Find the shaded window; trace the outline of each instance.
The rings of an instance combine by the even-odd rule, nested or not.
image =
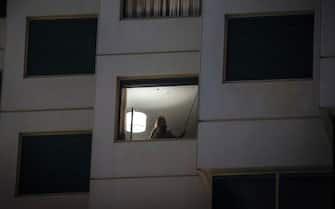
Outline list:
[[[276,179],[275,175],[237,175],[235,176],[221,176],[213,177],[213,188],[212,199],[213,209],[275,209],[276,189]]]
[[[225,69],[224,80],[228,81],[251,80],[289,79],[304,79],[313,77],[313,44],[314,14],[302,14],[300,15],[270,16],[226,16],[226,38]]]
[[[123,0],[123,18],[140,18],[161,17],[181,17],[200,16],[201,6],[201,0]]]
[[[91,153],[91,133],[84,133],[82,134],[50,135],[22,135],[20,141],[20,154],[18,186],[17,194],[59,193],[76,192],[89,192],[90,163]]]
[[[294,209],[298,208],[311,209],[319,208],[326,209],[334,209],[333,200],[333,174],[287,174],[283,175],[280,175],[279,196],[279,209]]]
[[[187,78],[174,78],[152,79],[119,79],[119,123],[117,139],[125,141],[154,139],[178,138],[195,138],[197,131],[198,94],[197,77],[189,77]]]
[[[77,17],[79,18],[41,19],[28,19],[28,34],[26,62],[26,76],[45,75],[87,74],[91,74],[95,72],[96,41],[97,31],[97,17]]]

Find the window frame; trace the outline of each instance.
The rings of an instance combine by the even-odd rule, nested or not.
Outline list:
[[[164,141],[185,140],[193,140],[193,138],[173,139],[175,138],[164,138],[157,140],[143,139],[145,140],[127,140],[121,139],[120,134],[121,111],[122,93],[122,89],[125,88],[147,87],[168,86],[194,85],[199,86],[199,79],[198,74],[187,74],[183,75],[174,75],[168,76],[170,75],[150,76],[135,76],[125,77],[121,76],[117,77],[116,88],[116,98],[115,113],[114,134],[114,138],[113,143],[139,143]],[[199,90],[197,94],[199,98]],[[123,81],[127,84],[122,84]],[[199,117],[197,112],[197,118]]]
[[[28,72],[28,62],[29,44],[30,24],[32,21],[39,20],[65,20],[78,19],[82,19],[95,18],[97,21],[97,28],[98,26],[98,14],[82,14],[80,15],[66,15],[46,16],[27,16],[26,18],[25,35],[24,62],[24,66],[23,79],[40,78],[68,77],[79,76],[91,76],[96,74],[96,70],[92,73],[79,73],[75,74],[71,73],[67,74],[58,74],[38,75],[29,75]],[[95,43],[97,49],[97,36]],[[95,58],[96,60],[96,55],[97,53],[95,51]],[[96,66],[96,62],[95,60],[95,64]]]
[[[71,135],[88,134],[92,135],[91,144],[91,153],[93,150],[92,151],[93,139],[93,130],[68,130],[64,131],[51,131],[29,132],[19,132],[18,137],[17,153],[16,168],[16,175],[15,186],[14,197],[17,198],[25,196],[42,196],[40,195],[47,196],[68,195],[85,195],[90,193],[90,191],[85,192],[65,192],[53,193],[49,192],[43,193],[34,193],[30,194],[22,193],[20,191],[20,178],[21,172],[22,150],[22,145],[23,137],[28,136],[48,136]],[[90,163],[90,167],[92,167],[91,161]],[[89,180],[90,182],[90,177]],[[90,190],[90,186],[89,189]]]
[[[213,182],[214,177],[235,176],[242,176],[265,175],[276,175],[275,186],[276,192],[275,190],[276,195],[275,200],[276,208],[279,208],[279,204],[280,180],[282,175],[294,174],[299,175],[299,174],[316,175],[334,175],[334,170],[330,167],[258,167],[260,168],[254,167],[248,168],[234,168],[218,169],[214,169],[202,170],[208,182],[209,189],[211,198],[213,195],[213,186],[214,180]],[[211,206],[213,209],[213,198],[211,201]]]
[[[233,83],[257,83],[272,82],[293,81],[293,82],[300,81],[313,81],[315,78],[315,54],[317,49],[315,47],[315,36],[316,30],[315,30],[319,23],[314,10],[304,10],[300,11],[276,11],[272,12],[240,13],[226,13],[224,16],[224,36],[223,45],[222,73],[222,84]],[[228,68],[227,64],[228,58],[227,54],[228,50],[228,43],[229,39],[228,34],[228,28],[229,20],[234,18],[253,17],[270,17],[277,16],[275,17],[286,16],[291,15],[314,15],[314,22],[313,29],[314,27],[313,36],[314,34],[313,41],[313,64],[312,68],[313,70],[311,78],[297,78],[275,79],[277,78],[269,79],[247,80],[227,80],[227,68]]]

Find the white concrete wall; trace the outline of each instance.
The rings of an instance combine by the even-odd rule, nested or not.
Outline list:
[[[319,77],[320,23],[319,0],[276,0],[272,1],[254,0],[243,1],[227,0],[208,0],[203,2],[203,33],[200,84],[200,116],[201,124],[199,128],[199,147],[198,166],[206,168],[252,167],[301,166],[314,166],[329,165],[332,154],[326,144],[329,140],[325,136],[325,131],[320,127],[321,123],[319,107]],[[263,13],[276,12],[289,12],[291,11],[314,11],[315,17],[314,50],[314,67],[313,80],[296,80],[237,82],[222,83],[223,69],[225,22],[225,14]],[[308,154],[323,153],[320,157]],[[273,121],[277,117],[286,120]],[[295,118],[303,118],[304,120],[297,122]]]
[[[90,208],[114,208],[118,209],[127,208],[175,208],[179,209],[186,208],[209,208],[210,201],[200,180],[196,175],[197,140],[181,140],[123,143],[114,143],[117,111],[116,107],[117,103],[116,96],[117,77],[197,74],[200,70],[200,39],[201,35],[200,18],[168,18],[129,20],[120,20],[120,1],[102,0],[99,20],[98,41],[98,56],[97,60],[95,117],[93,141],[92,158]]]
[[[173,208],[209,208],[209,200],[204,187],[200,185],[200,178],[196,176],[197,140],[180,140],[133,142],[126,143],[122,142],[114,143],[117,111],[116,107],[117,77],[168,75],[198,74],[200,67],[200,52],[191,53],[170,53],[102,56],[98,56],[97,63],[97,78],[94,128],[92,156],[91,183],[92,188],[90,202],[91,208],[158,208],[166,207]]]
[[[98,209],[102,209],[106,208],[113,209],[162,209],[201,209],[210,208],[209,195],[204,192],[203,185],[199,177],[167,177],[163,178],[156,178],[126,179],[103,180],[93,181],[91,183],[91,208]]]
[[[319,46],[318,42],[319,38],[318,32],[315,33],[315,59],[314,80],[278,81],[269,82],[269,81],[222,83],[223,74],[224,40],[224,15],[231,14],[277,12],[298,11],[315,10],[316,20],[315,28],[318,29],[318,18],[317,1],[311,0],[284,0],[266,1],[259,0],[239,1],[227,0],[221,1],[209,0],[203,2],[203,31],[202,54],[202,61],[200,81],[200,119],[205,120],[229,118],[273,117],[280,116],[292,117],[293,116],[318,115],[318,52]]]
[[[65,111],[43,112],[8,113],[0,113],[0,161],[0,196],[1,208],[6,209],[43,209],[47,208],[58,209],[79,209],[88,208],[89,194],[58,194],[54,195],[50,194],[42,195],[35,195],[14,197],[17,173],[18,151],[19,133],[26,132],[45,132],[68,131],[92,130],[93,124],[93,110],[85,110],[81,111]]]
[[[320,63],[320,67],[321,71],[320,76],[320,101],[321,107],[334,108],[335,110],[335,57],[333,58],[321,58]]]
[[[4,18],[0,18],[0,71],[2,71],[3,67],[4,60],[3,62],[4,56],[5,40],[5,31],[6,33],[5,28],[6,30],[5,25],[5,20]]]
[[[101,0],[101,4],[99,28],[98,49],[98,54],[133,53],[172,51],[196,50],[200,50],[200,40],[201,34],[200,21],[200,17],[180,18],[167,18],[123,20],[120,20],[120,12],[121,8],[120,4],[121,0]]]
[[[23,78],[25,62],[26,18],[30,16],[54,16],[69,15],[92,14],[98,14],[99,10],[99,0],[75,0],[71,1],[63,0],[59,1],[47,0],[43,1],[35,0],[15,0],[8,1],[6,22],[7,27],[6,31],[8,35],[6,39],[5,69],[3,82],[4,86],[3,91],[2,108],[5,110],[22,110],[41,109],[64,108],[92,107],[94,102],[95,75],[73,76],[50,76],[30,78]]]
[[[46,132],[92,130],[93,126],[93,110],[88,108],[88,110],[64,111],[40,111],[43,109],[49,109],[58,108],[63,109],[89,107],[93,107],[94,102],[95,84],[95,76],[72,76],[40,77],[25,79],[23,78],[24,66],[26,26],[26,18],[29,16],[55,16],[89,14],[98,14],[99,10],[99,0],[77,0],[69,1],[63,0],[59,1],[47,0],[15,0],[11,1],[7,1],[8,5],[7,16],[5,20],[0,19],[0,50],[6,47],[6,53],[0,52],[0,58],[4,53],[4,59],[0,59],[0,66],[4,65],[2,93],[0,119],[0,194],[1,208],[7,209],[26,209],[30,208],[39,209],[45,208],[60,209],[67,208],[71,209],[75,208],[82,209],[88,208],[89,198],[89,193],[79,194],[56,194],[34,195],[15,197],[15,191],[17,171],[19,133],[26,132]]]
[[[200,60],[199,53],[180,53],[178,54],[161,54],[139,55],[117,56],[100,56],[97,60],[97,80],[94,131],[93,154],[93,161],[92,177],[113,177],[115,174],[123,176],[151,175],[194,174],[195,168],[195,162],[196,142],[186,140],[162,142],[139,142],[127,144],[119,143],[114,143],[115,137],[116,117],[118,113],[116,107],[117,103],[116,96],[117,76],[127,77],[132,76],[159,75],[196,74],[199,72]],[[164,162],[159,165],[159,162]]]
[[[335,2],[332,0],[321,0],[321,56],[335,56],[335,38],[334,40],[335,34]]]
[[[321,47],[320,70],[320,106],[322,107],[331,108],[335,109],[335,48],[335,1],[331,0],[321,0]]]
[[[200,128],[199,139],[199,163],[202,168],[236,168],[287,167],[328,167],[332,165],[332,145],[330,140],[329,140],[321,119],[316,118],[314,119],[295,119],[247,121],[227,121],[219,123],[201,123],[199,127]]]
[[[0,47],[1,49],[5,48],[5,34],[6,30],[5,32],[6,27],[5,25],[6,19],[4,18],[0,18]]]
[[[112,138],[103,137],[98,138],[96,133],[94,136],[91,172],[91,178],[104,178],[127,177],[159,176],[182,175],[196,175],[196,140],[179,140],[150,142],[118,143],[114,143]]]
[[[3,70],[3,66],[4,60],[3,62],[4,53],[4,49],[0,49],[0,72],[4,71]]]

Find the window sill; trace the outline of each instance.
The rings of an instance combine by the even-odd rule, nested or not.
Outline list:
[[[69,198],[74,196],[79,197],[89,197],[89,193],[91,192],[66,192],[62,193],[45,193],[27,194],[16,194],[15,193],[14,198],[19,199],[38,198],[57,198],[55,197],[59,198],[60,197]]]
[[[164,142],[168,142],[185,141],[195,141],[197,140],[197,136],[196,138],[167,138],[155,139],[151,139],[135,140],[131,140],[133,141],[127,140],[128,141],[124,140],[118,140],[120,139],[114,140],[114,143],[118,143],[122,144],[129,143],[147,143]]]
[[[289,82],[310,82],[316,80],[313,78],[300,78],[302,79],[297,78],[293,78],[291,79],[274,79],[256,80],[223,80],[222,84],[235,84],[252,83],[272,83]]]
[[[95,73],[90,73],[84,74],[85,73],[81,74],[63,74],[47,75],[24,75],[23,79],[44,79],[49,78],[47,79],[54,78],[64,78],[81,77],[90,77],[95,76]]]

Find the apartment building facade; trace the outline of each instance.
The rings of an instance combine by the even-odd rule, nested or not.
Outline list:
[[[249,194],[256,193],[256,203],[250,200],[250,204],[263,202],[259,207],[286,208],[279,187],[292,174],[294,178],[327,176],[321,187],[323,192],[332,175],[335,102],[335,4],[333,0],[248,0],[158,1],[158,6],[150,1],[94,0],[42,0],[9,0],[0,19],[0,69],[2,76],[0,118],[0,208],[95,208],[99,209],[156,208],[197,209],[224,208],[220,202],[221,180],[240,177],[237,184]],[[291,75],[289,71],[282,77],[275,75],[255,77],[251,79],[228,77],[229,45],[234,27],[228,27],[229,19],[249,18],[256,28],[258,23],[254,17],[268,17],[263,24],[270,27],[273,23],[271,17],[288,17],[293,26],[299,25],[301,16],[312,19],[312,23],[303,28],[312,27],[311,55],[310,74]],[[68,20],[71,24],[60,31],[70,31],[74,35],[86,30],[96,34],[94,53],[92,63],[85,59],[79,60],[81,70],[91,65],[85,72],[71,68],[70,73],[44,70],[44,64],[50,59],[61,66],[77,64],[65,59],[68,51],[51,50],[51,58],[39,52],[34,43],[43,40],[42,46],[56,46],[67,39],[50,32],[37,36],[54,25],[61,25]],[[147,135],[154,118],[163,112],[168,124],[179,138],[154,140]],[[59,157],[53,148],[68,135],[88,137],[89,155],[74,162],[65,157],[83,156],[82,138],[59,149],[70,149]],[[138,109],[147,114],[146,135],[136,135],[133,117]],[[53,184],[48,177],[54,174],[42,172],[50,168],[48,162],[67,166],[55,178],[61,182]],[[77,184],[72,184],[80,174],[70,173],[71,167],[89,170],[89,175]],[[130,132],[128,128],[126,113],[131,113]],[[38,137],[42,137],[47,145],[35,142]],[[90,20],[93,27],[87,27],[87,21],[82,24],[81,20]],[[163,2],[170,2],[171,8],[163,8]],[[72,57],[84,57],[82,50]],[[255,49],[255,53],[267,54],[261,49]],[[253,182],[256,178],[255,184],[245,185],[240,182]],[[47,36],[59,42],[49,43]],[[41,159],[40,164],[34,164],[33,159]],[[237,196],[248,203],[242,194]],[[66,43],[71,44],[76,38],[72,38]],[[37,173],[45,177],[33,177]],[[269,200],[260,202],[260,197]],[[244,68],[249,72],[256,69]],[[296,60],[301,56],[292,55]],[[36,187],[44,188],[36,192]],[[63,185],[56,189],[58,183]]]

